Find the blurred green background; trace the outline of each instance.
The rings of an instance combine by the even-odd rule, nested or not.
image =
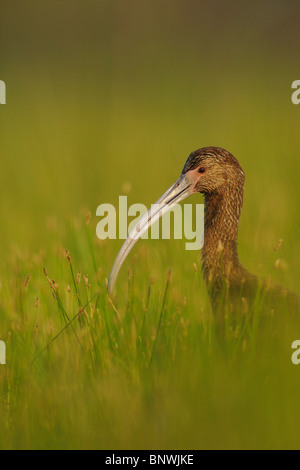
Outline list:
[[[286,394],[266,395],[276,409],[290,403],[286,414],[283,408],[277,416],[258,397],[256,417],[266,412],[262,435],[257,438],[254,420],[248,435],[242,416],[251,419],[252,408],[239,402],[238,397],[249,389],[259,363],[253,359],[249,373],[239,385],[239,367],[232,372],[223,356],[221,363],[225,382],[208,383],[204,395],[212,407],[196,410],[196,391],[211,374],[217,371],[220,357],[215,357],[209,369],[194,381],[191,396],[182,384],[176,396],[158,379],[155,387],[164,389],[170,412],[164,415],[165,405],[155,403],[155,391],[149,391],[133,358],[131,363],[121,354],[117,363],[125,365],[120,376],[116,372],[106,390],[113,390],[111,400],[98,383],[82,374],[81,388],[103,390],[102,407],[112,409],[119,398],[117,390],[123,383],[130,403],[130,388],[138,379],[143,393],[139,398],[146,410],[152,396],[153,429],[146,413],[133,405],[132,414],[136,432],[129,436],[126,428],[127,415],[118,414],[116,432],[98,442],[92,407],[97,405],[81,391],[78,415],[67,415],[67,402],[73,410],[74,396],[63,397],[65,375],[57,376],[64,356],[52,357],[52,368],[44,363],[42,378],[24,374],[33,355],[57,332],[60,323],[52,309],[53,299],[43,273],[44,265],[61,287],[68,284],[69,269],[63,250],[69,248],[76,270],[93,276],[93,259],[102,272],[94,275],[103,288],[103,303],[107,302],[104,291],[105,281],[122,241],[116,240],[98,241],[96,235],[96,207],[103,202],[116,204],[126,182],[130,184],[129,204],[140,202],[149,206],[178,178],[188,154],[197,148],[209,145],[224,147],[238,158],[246,174],[244,207],[240,225],[239,245],[241,260],[251,271],[274,280],[299,293],[300,262],[299,177],[300,172],[299,107],[291,103],[291,84],[298,76],[300,2],[293,0],[244,1],[154,0],[149,1],[93,0],[2,1],[0,8],[0,77],[7,85],[7,104],[0,107],[1,190],[0,299],[0,338],[8,342],[8,364],[0,369],[5,405],[6,437],[2,436],[2,447],[147,447],[263,447],[298,446],[298,439],[292,437],[296,422],[291,394],[295,387],[296,367],[290,366],[289,345],[298,335],[287,340],[277,362],[283,361],[279,372],[274,365],[275,383],[280,383],[287,369],[291,367]],[[169,293],[172,311],[187,303],[183,321],[195,325],[208,306],[200,271],[195,285],[194,262],[200,268],[200,253],[184,251],[184,240],[139,241],[135,269],[135,294],[141,303],[146,299],[149,277],[154,278],[158,296],[164,290],[168,268],[172,267],[172,281]],[[42,389],[48,373],[52,391],[44,401],[36,399],[31,422],[26,414],[33,388]],[[124,266],[118,281],[117,308],[126,313],[127,270]],[[43,427],[41,410],[50,409],[56,386],[59,391],[60,411]],[[185,375],[188,368],[183,360],[182,368],[168,365],[169,374],[181,384],[183,375],[188,385],[198,366],[194,364],[188,379]],[[195,357],[203,347],[185,331],[187,357]],[[66,436],[67,422],[74,427],[85,405],[84,424],[71,436]],[[207,434],[201,432],[198,440],[192,411],[208,428]],[[224,413],[218,414],[216,405],[223,399],[212,394],[224,386]],[[37,344],[31,345],[31,339],[37,323],[44,331]],[[85,234],[85,216],[90,212],[90,242]],[[67,381],[74,384],[79,372],[74,364]],[[123,379],[124,371],[135,370],[133,382]],[[68,309],[70,317],[76,313],[76,294]],[[278,430],[281,426],[291,429],[285,440]],[[280,237],[284,240],[279,254],[273,250]],[[146,422],[149,426],[149,437],[140,438]],[[154,437],[159,427],[156,418],[161,420],[162,432],[159,439]],[[181,436],[177,426],[188,426],[189,432]],[[183,411],[176,421],[176,411],[184,398]],[[25,294],[24,284],[29,272],[32,278]],[[83,443],[80,429],[91,435]],[[167,356],[174,350],[170,345],[163,350]],[[224,430],[225,435],[213,433],[215,427]],[[265,370],[258,370],[258,375],[264,382]],[[203,202],[198,194],[189,201]],[[115,371],[109,360],[106,369]],[[63,348],[69,348],[67,336]],[[89,366],[83,361],[81,371]],[[38,296],[39,310],[34,306]],[[270,359],[270,351],[263,351]]]

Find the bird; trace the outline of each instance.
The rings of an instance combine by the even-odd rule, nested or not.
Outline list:
[[[276,312],[284,309],[285,304],[292,313],[300,313],[300,299],[297,295],[285,288],[274,284],[269,280],[260,279],[257,275],[250,273],[240,261],[238,253],[238,235],[239,221],[243,204],[245,174],[239,162],[235,156],[223,148],[210,146],[197,149],[191,153],[187,159],[179,178],[158,200],[147,213],[143,216],[130,233],[123,245],[115,261],[110,274],[108,284],[108,294],[112,295],[119,270],[126,257],[136,242],[151,225],[176,204],[195,193],[201,193],[204,197],[204,241],[202,249],[202,272],[209,296],[213,314],[222,320],[230,315],[241,314],[246,315],[254,311],[258,304],[263,314],[272,315]]]

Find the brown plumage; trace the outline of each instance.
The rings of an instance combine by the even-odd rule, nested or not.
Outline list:
[[[108,292],[112,293],[119,270],[126,257],[137,240],[161,215],[169,210],[175,204],[183,200],[191,194],[199,192],[204,195],[205,205],[204,244],[202,251],[202,267],[205,281],[207,285],[213,311],[219,318],[240,313],[250,314],[258,306],[264,314],[285,311],[284,307],[286,303],[290,311],[300,313],[300,300],[296,295],[283,288],[261,280],[256,276],[248,272],[239,260],[237,247],[239,222],[243,201],[245,175],[238,161],[230,152],[218,147],[205,147],[192,152],[185,163],[181,176],[163,195],[156,203],[156,209],[147,212],[132,231],[120,250],[110,274],[108,285]]]
[[[245,175],[237,159],[230,153],[224,149],[216,147],[207,147],[194,151],[188,158],[183,170],[183,175],[189,171],[202,168],[202,176],[196,184],[197,191],[203,194],[205,199],[204,244],[202,251],[202,267],[205,281],[207,285],[214,314],[227,314],[239,312],[249,313],[252,309],[255,301],[259,304],[263,313],[273,313],[283,308],[285,303],[292,312],[299,312],[300,298],[286,289],[266,281],[261,280],[256,276],[248,272],[239,259],[237,247],[238,237],[238,227],[243,201]]]

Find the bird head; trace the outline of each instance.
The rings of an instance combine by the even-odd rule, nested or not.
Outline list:
[[[216,147],[206,147],[197,150],[191,153],[186,162],[179,178],[151,207],[151,208],[139,221],[130,233],[118,254],[111,271],[108,283],[108,293],[112,294],[118,273],[124,261],[134,245],[137,241],[163,214],[167,212],[176,204],[182,201],[192,194],[199,192],[206,195],[218,191],[227,186],[231,182],[236,184],[240,182],[244,183],[244,173],[237,160],[234,156],[224,149]]]
[[[182,173],[191,183],[191,193],[198,192],[205,194],[209,194],[217,191],[221,191],[224,187],[240,185],[244,183],[245,175],[237,159],[230,153],[223,148],[215,147],[205,147],[192,152],[185,163]]]

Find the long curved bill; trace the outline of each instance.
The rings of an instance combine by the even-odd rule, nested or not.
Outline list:
[[[108,292],[110,296],[113,292],[117,277],[120,269],[127,256],[137,241],[161,216],[167,212],[176,204],[188,197],[191,193],[192,183],[187,174],[184,174],[165,192],[139,221],[129,234],[128,237],[122,246],[116,258],[113,266],[111,270],[108,282]]]

